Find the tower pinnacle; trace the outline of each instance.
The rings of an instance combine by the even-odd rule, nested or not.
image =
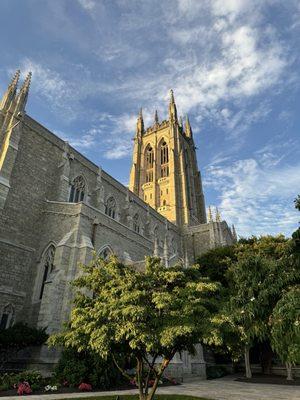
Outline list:
[[[216,222],[221,222],[221,215],[218,208],[216,206]]]
[[[4,110],[8,109],[11,102],[14,98],[16,94],[17,88],[18,83],[20,75],[20,70],[17,70],[14,75],[2,99],[0,105],[0,109]]]
[[[138,115],[137,122],[136,133],[138,134],[142,134],[144,131],[144,127],[143,116],[142,109],[141,107]]]
[[[191,126],[189,120],[188,115],[186,115],[185,131],[187,137],[192,138],[193,135]]]
[[[169,118],[170,122],[177,123],[177,110],[175,102],[173,90],[171,88],[170,93],[169,111]]]
[[[17,106],[16,111],[24,111],[25,109],[28,97],[30,86],[32,74],[32,72],[29,72],[25,79],[21,88],[17,96]]]
[[[156,109],[155,111],[155,115],[154,119],[155,125],[158,125],[159,123],[158,113]]]

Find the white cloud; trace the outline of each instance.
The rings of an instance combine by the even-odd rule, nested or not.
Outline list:
[[[299,219],[299,215],[293,207],[293,199],[297,196],[300,185],[300,163],[293,166],[278,167],[276,164],[266,166],[259,160],[252,158],[237,161],[230,165],[212,165],[206,169],[206,178],[204,184],[218,191],[220,200],[219,207],[225,220],[233,222],[236,225],[239,235],[244,236],[277,233],[282,233],[289,235],[297,228],[297,224]]]
[[[77,0],[80,5],[86,10],[89,11],[93,10],[96,6],[96,2],[93,0]]]

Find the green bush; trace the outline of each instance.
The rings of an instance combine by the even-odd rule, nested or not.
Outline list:
[[[32,389],[32,390],[36,390],[43,386],[43,378],[41,374],[37,371],[33,370],[25,370],[20,373],[16,374],[12,373],[7,373],[0,375],[0,391],[8,390],[13,388],[13,387],[18,385],[18,383],[23,382],[25,381],[29,383]]]
[[[111,360],[106,361],[93,354],[83,352],[78,354],[75,350],[67,349],[62,352],[60,360],[54,371],[54,378],[61,383],[67,382],[68,385],[77,387],[81,382],[89,383],[94,387],[92,388],[106,389],[122,384],[124,379]]]
[[[220,378],[228,374],[225,367],[219,366],[208,366],[206,369],[207,379],[215,379]]]
[[[3,368],[4,364],[10,359],[16,356],[19,351],[29,346],[41,345],[45,343],[48,337],[44,329],[39,329],[30,327],[25,324],[20,322],[7,329],[0,330],[0,368]]]

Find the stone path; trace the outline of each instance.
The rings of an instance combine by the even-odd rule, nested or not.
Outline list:
[[[182,394],[216,400],[300,400],[300,386],[294,386],[247,383],[234,381],[234,377],[230,376],[215,380],[199,380],[195,378],[188,380],[181,385],[161,388],[158,391],[159,394]],[[31,400],[46,400],[78,398],[87,398],[94,396],[104,396],[108,395],[113,396],[124,394],[134,394],[138,392],[134,389],[124,391],[83,393],[69,394],[34,395],[26,397]],[[0,400],[20,400],[19,396],[11,397],[0,397]]]

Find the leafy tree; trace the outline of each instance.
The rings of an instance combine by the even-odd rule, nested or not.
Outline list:
[[[228,287],[228,282],[226,274],[229,267],[233,260],[236,260],[235,246],[225,246],[209,250],[209,251],[197,257],[196,263],[199,265],[199,272],[201,276],[206,277],[215,282],[220,282],[225,288]]]
[[[298,195],[294,202],[295,202],[295,208],[297,208],[300,212],[300,195]]]
[[[8,329],[0,330],[0,369],[2,369],[6,362],[16,356],[19,351],[29,346],[36,346],[44,344],[47,340],[48,336],[45,331],[45,329],[38,328],[38,329],[30,327],[20,321]]]
[[[260,238],[253,237],[249,239],[244,239],[235,247],[236,257],[236,262],[233,258],[227,273],[229,288],[220,313],[213,320],[216,326],[215,336],[210,339],[217,344],[225,344],[232,354],[234,359],[238,358],[243,347],[247,377],[251,378],[251,372],[249,356],[249,351],[254,342],[261,342],[268,339],[270,335],[268,321],[273,309],[280,298],[284,289],[299,280],[299,271],[296,267],[293,255],[293,243],[282,236],[275,237],[267,236]]]
[[[285,292],[276,305],[270,318],[271,330],[271,343],[273,348],[284,363],[286,363],[287,371],[287,379],[292,381],[292,364],[300,364],[300,285],[295,285]]]
[[[79,290],[76,296],[68,330],[51,338],[49,344],[75,348],[78,352],[91,351],[103,358],[112,357],[117,367],[129,379],[133,379],[126,370],[119,365],[117,358],[121,348],[126,348],[128,356],[135,361],[135,377],[139,390],[140,400],[152,400],[160,379],[176,352],[187,351],[194,353],[196,344],[209,332],[211,315],[216,306],[214,296],[218,286],[200,277],[196,267],[185,268],[181,265],[167,268],[161,264],[159,258],[147,258],[144,271],[139,271],[131,266],[124,266],[113,256],[108,262],[101,259],[94,260],[89,266],[82,267],[85,273],[73,283]],[[155,379],[151,390],[148,382]]]

